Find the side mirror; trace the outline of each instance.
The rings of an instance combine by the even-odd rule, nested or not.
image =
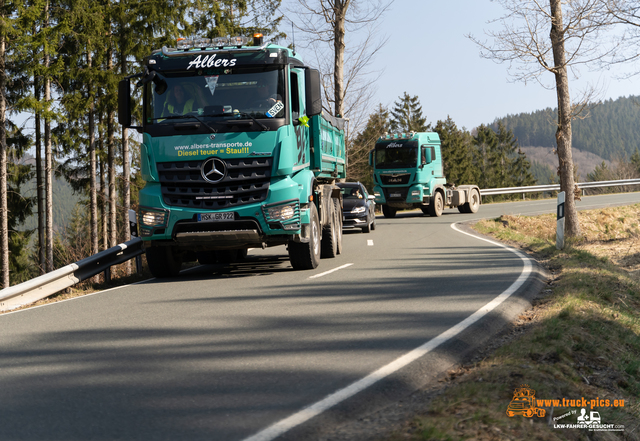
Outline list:
[[[129,79],[124,79],[119,82],[118,87],[118,120],[121,125],[126,128],[131,127],[131,102],[130,83]]]
[[[310,117],[321,114],[322,110],[321,83],[319,70],[309,68],[305,70],[305,88],[306,110],[306,115]]]
[[[422,161],[422,165],[430,164],[432,162],[431,149],[430,147],[426,147],[422,149],[423,154]]]
[[[369,151],[368,160],[368,164],[371,166],[375,165],[374,164],[374,159],[373,155],[375,150],[373,150],[373,149]]]
[[[375,195],[368,195],[368,200],[376,201],[375,200]]]

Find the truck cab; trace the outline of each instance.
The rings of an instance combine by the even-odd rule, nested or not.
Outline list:
[[[466,185],[457,187],[447,183],[444,173],[440,137],[436,132],[403,132],[401,133],[386,133],[377,140],[374,150],[370,153],[369,162],[374,168],[373,174],[375,202],[382,205],[382,210],[385,217],[390,218],[394,217],[399,209],[419,208],[425,215],[440,216],[445,207],[458,207],[461,212],[476,212],[480,203],[480,192],[476,185]]]
[[[176,275],[182,261],[196,259],[203,263],[234,259],[245,254],[247,249],[287,244],[294,269],[308,269],[317,267],[322,237],[330,229],[332,237],[338,235],[334,211],[340,210],[339,189],[332,184],[345,176],[344,121],[322,113],[319,71],[307,66],[288,48],[266,43],[257,34],[253,41],[244,37],[178,41],[178,46],[154,51],[145,59],[142,72],[122,80],[119,86],[119,119],[122,126],[136,128],[142,135],[141,154],[141,172],[146,185],[140,192],[139,223],[151,271],[157,276]],[[132,109],[131,82],[134,78],[142,96],[142,108]],[[132,127],[132,113],[136,110],[142,125]],[[335,243],[325,255],[336,254]]]

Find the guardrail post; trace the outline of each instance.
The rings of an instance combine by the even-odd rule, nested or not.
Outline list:
[[[134,237],[138,237],[137,222],[136,213],[134,210],[130,209],[128,213],[129,215],[130,234],[132,240]],[[137,255],[135,258],[137,275],[142,275],[142,259],[141,255]]]
[[[556,244],[556,248],[560,250],[564,248],[564,235],[565,219],[564,210],[565,196],[565,192],[558,192],[557,199],[557,225]]]

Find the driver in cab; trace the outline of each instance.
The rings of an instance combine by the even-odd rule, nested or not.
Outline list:
[[[189,94],[184,84],[179,83],[174,85],[169,93],[165,102],[165,108],[163,112],[163,116],[176,115],[184,115],[194,111],[194,105],[196,101],[195,97]]]

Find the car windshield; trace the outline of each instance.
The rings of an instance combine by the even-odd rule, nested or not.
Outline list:
[[[418,148],[416,144],[412,142],[406,143],[405,144],[394,142],[377,144],[375,148],[375,167],[379,169],[392,169],[416,167],[418,158]]]
[[[146,91],[149,95],[147,113],[147,124],[173,124],[190,120],[230,118],[246,119],[257,118],[283,118],[285,113],[284,98],[284,74],[282,69],[272,70],[249,68],[235,68],[233,69],[214,69],[207,71],[200,71],[197,75],[185,76],[163,76],[167,84],[166,92],[160,94],[156,93],[154,83],[149,82]]]
[[[343,196],[343,199],[363,199],[364,197],[363,191],[358,187],[344,187],[340,189]]]

